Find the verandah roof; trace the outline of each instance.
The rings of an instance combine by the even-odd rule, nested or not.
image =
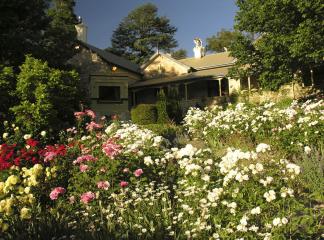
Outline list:
[[[220,79],[226,76],[228,72],[228,67],[221,67],[223,68],[218,68],[207,70],[194,72],[179,76],[172,77],[168,77],[156,78],[137,82],[131,85],[130,84],[130,88],[136,88],[152,86],[156,86],[160,85],[160,86],[172,83],[183,82],[189,82],[192,80],[215,80]]]

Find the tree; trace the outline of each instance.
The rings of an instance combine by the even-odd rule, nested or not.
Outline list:
[[[49,67],[47,63],[29,56],[27,56],[25,62],[20,68],[20,72],[18,78],[16,90],[16,94],[19,100],[19,104],[11,108],[11,110],[14,114],[16,123],[29,133],[36,134],[43,130],[48,129],[56,133],[61,129],[70,125],[73,121],[73,111],[78,108],[79,99],[78,92],[78,74],[74,71],[64,71],[52,68]]]
[[[10,67],[6,67],[0,66],[0,119],[4,117],[5,119],[8,112],[10,106],[12,106],[15,102],[14,92],[15,88],[15,79],[16,77],[14,72],[12,68]]]
[[[66,61],[72,57],[74,53],[74,45],[76,38],[76,31],[74,26],[76,22],[76,18],[73,12],[74,0],[2,0],[0,4],[0,64],[17,68],[24,60],[26,54],[31,54],[37,58],[48,61],[51,66],[62,67],[66,65]]]
[[[55,67],[64,68],[68,60],[71,59],[76,52],[75,48],[76,40],[76,31],[75,26],[77,23],[77,19],[73,11],[75,4],[75,0],[52,0],[52,7],[48,9],[47,15],[50,19],[50,22],[45,32],[42,43],[44,51],[42,55],[37,57],[44,60],[48,62],[50,66]]]
[[[187,57],[187,51],[184,49],[178,49],[180,50],[173,51],[171,54],[171,55],[173,58],[178,60],[183,59]]]
[[[9,66],[19,66],[24,60],[25,54],[38,54],[39,50],[39,42],[40,44],[44,32],[49,23],[49,19],[46,14],[46,10],[48,7],[48,1],[42,0],[2,0],[0,3],[0,63]]]
[[[127,17],[123,19],[113,34],[111,41],[111,48],[108,49],[116,54],[124,57],[136,63],[142,63],[148,59],[153,54],[155,49],[159,49],[168,52],[177,46],[177,41],[174,39],[174,35],[177,29],[169,24],[170,20],[165,17],[159,17],[157,14],[158,10],[156,6],[150,3],[148,3],[137,8],[130,12]]]
[[[158,93],[157,96],[157,100],[156,105],[158,118],[157,116],[157,123],[163,124],[165,123],[169,123],[170,120],[167,111],[167,99],[165,94],[162,88]]]
[[[315,0],[311,1],[305,0],[288,1],[276,0],[263,1],[259,0],[237,0],[237,5],[239,9],[236,16],[235,28],[242,32],[252,32],[259,33],[260,37],[254,41],[242,34],[238,37],[236,42],[231,47],[231,55],[237,59],[235,66],[232,70],[232,75],[255,75],[258,79],[262,87],[274,90],[279,88],[280,86],[293,80],[297,73],[301,72],[301,76],[309,73],[311,69],[317,68],[323,65],[324,43],[322,39],[324,34],[324,30],[322,24],[323,9],[321,0]]]
[[[238,32],[234,31],[226,30],[227,29],[223,29],[215,35],[212,36],[206,40],[207,42],[207,49],[208,51],[223,52],[225,51],[225,48],[229,49],[233,42],[234,42],[238,35]]]

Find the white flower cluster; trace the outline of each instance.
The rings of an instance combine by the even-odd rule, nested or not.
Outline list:
[[[296,100],[289,107],[282,109],[278,108],[274,103],[267,103],[253,108],[249,107],[242,103],[238,104],[234,107],[229,107],[223,111],[219,108],[201,110],[193,108],[189,110],[184,120],[184,124],[190,133],[197,137],[201,137],[206,140],[211,139],[220,139],[223,137],[228,137],[235,134],[242,134],[246,136],[258,136],[256,135],[278,138],[281,133],[283,138],[288,136],[286,135],[295,133],[299,135],[298,142],[292,142],[291,145],[297,144],[297,146],[305,146],[305,152],[308,154],[310,150],[308,146],[310,138],[320,138],[320,130],[324,125],[324,100],[310,100],[300,105]],[[258,151],[266,150],[261,147]]]
[[[166,144],[166,140],[162,137],[155,134],[150,130],[142,128],[135,124],[129,123],[122,123],[120,126],[115,123],[113,123],[105,129],[106,137],[116,139],[122,144],[125,153],[137,153],[141,155],[143,150],[153,148],[151,147],[156,147],[157,149],[162,148],[163,144]]]

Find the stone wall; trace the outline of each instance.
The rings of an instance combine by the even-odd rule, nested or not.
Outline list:
[[[115,65],[102,60],[98,55],[85,48],[81,47],[80,51],[69,61],[78,71],[80,75],[80,82],[87,100],[86,105],[89,105],[97,114],[99,116],[116,114],[121,115],[123,119],[128,118],[129,112],[128,86],[136,81],[140,80],[141,76],[140,75],[129,71],[120,67],[114,68]],[[121,101],[117,102],[100,102],[98,99],[99,86],[119,86],[121,90],[120,95]]]
[[[251,89],[250,93],[246,90],[241,91],[238,97],[238,102],[243,102],[247,101],[251,103],[256,103],[254,104],[262,103],[268,101],[278,102],[285,99],[296,99],[305,96],[309,94],[313,91],[312,88],[308,87],[302,87],[301,85],[294,83],[296,84],[291,84],[282,86],[278,91],[264,91],[256,89]]]

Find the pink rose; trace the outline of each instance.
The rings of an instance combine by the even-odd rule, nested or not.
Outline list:
[[[86,114],[83,112],[74,112],[74,115],[77,120],[79,120]]]
[[[108,140],[107,142],[102,145],[102,149],[104,153],[108,156],[113,159],[113,158],[121,152],[122,146],[118,144],[113,143],[111,140]]]
[[[88,204],[90,202],[94,199],[95,199],[96,196],[94,195],[96,194],[90,191],[89,192],[83,193],[81,196],[80,201],[84,203],[84,204]]]
[[[138,169],[134,171],[134,175],[137,177],[139,177],[143,174],[143,170],[142,169]]]
[[[92,131],[96,129],[101,129],[103,126],[100,124],[96,123],[92,121],[91,122],[87,124],[86,128],[88,131]]]
[[[73,164],[75,164],[91,161],[97,161],[97,158],[96,158],[91,155],[82,155],[84,156],[79,156],[75,161],[74,159]]]
[[[124,181],[121,181],[120,183],[120,187],[122,187],[123,188],[128,186],[128,182]]]
[[[48,162],[53,160],[57,155],[57,153],[50,151],[51,152],[46,152],[44,155],[44,162]]]
[[[49,194],[51,200],[56,200],[59,196],[60,194],[64,194],[66,191],[66,189],[62,187],[58,187],[54,188],[51,192],[50,195]]]
[[[84,111],[86,115],[90,116],[93,120],[94,119],[96,118],[96,114],[94,113],[95,112],[89,109],[88,109]]]
[[[109,182],[107,181],[100,181],[97,183],[97,187],[100,189],[108,190],[110,186]]]
[[[84,164],[81,164],[80,166],[80,170],[81,172],[85,172],[89,170],[89,166]]]

